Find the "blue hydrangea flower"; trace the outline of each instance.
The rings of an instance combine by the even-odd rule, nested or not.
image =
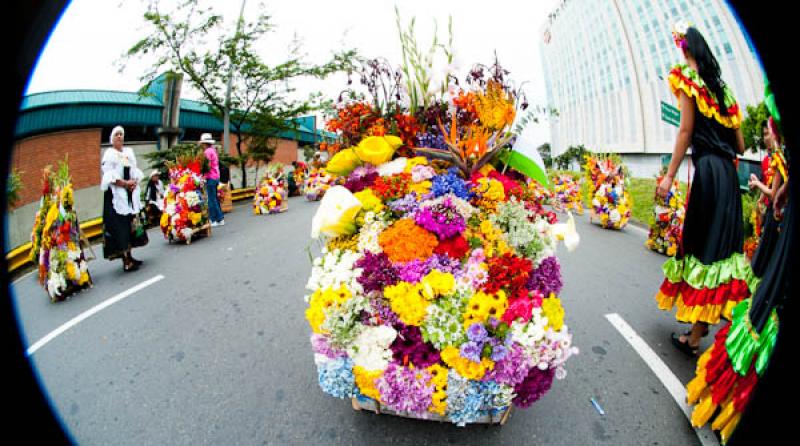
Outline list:
[[[355,379],[352,371],[353,363],[350,358],[339,358],[334,360],[326,361],[318,366],[318,377],[320,386],[324,392],[336,397],[345,399],[355,396],[356,392],[356,388]]]
[[[451,168],[447,174],[435,176],[432,181],[432,185],[431,192],[436,198],[447,194],[452,193],[456,196],[465,200],[469,200],[473,195],[467,182],[459,176],[456,168]]]

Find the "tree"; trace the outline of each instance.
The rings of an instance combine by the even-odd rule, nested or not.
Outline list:
[[[319,93],[302,100],[296,100],[289,98],[295,90],[291,85],[292,80],[307,76],[323,78],[335,72],[351,69],[355,50],[335,52],[327,63],[319,65],[306,64],[302,59],[300,42],[296,37],[289,50],[289,59],[273,66],[265,64],[254,50],[254,45],[267,33],[274,29],[269,16],[262,13],[252,21],[242,21],[233,36],[225,35],[222,18],[211,9],[199,7],[199,0],[185,0],[169,13],[159,11],[159,0],[152,0],[144,16],[147,36],[136,43],[124,55],[125,60],[145,56],[155,58],[154,62],[140,78],[145,83],[140,92],[144,93],[160,72],[182,73],[193,87],[197,89],[213,114],[221,120],[225,111],[227,84],[231,81],[230,123],[232,131],[237,135],[236,146],[239,163],[244,167],[251,156],[243,152],[243,146],[254,134],[274,136],[297,128],[294,118],[321,108]],[[246,169],[242,168],[242,188],[247,184]],[[208,45],[207,40],[215,39],[215,44]]]
[[[756,107],[747,105],[746,110],[747,117],[743,121],[741,127],[745,142],[745,147],[754,152],[767,149],[764,143],[762,130],[770,115],[764,102],[762,101]]]
[[[541,145],[537,149],[541,156],[546,168],[551,169],[553,165],[553,158],[551,154],[551,147],[549,143],[545,143]]]
[[[582,145],[570,146],[567,151],[566,151],[554,159],[555,162],[561,170],[565,170],[569,168],[573,159],[577,162],[580,170],[583,163],[584,154],[592,153]]]

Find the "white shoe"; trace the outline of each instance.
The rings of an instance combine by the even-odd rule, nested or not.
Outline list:
[[[216,222],[211,222],[210,226],[213,227],[219,226],[220,225]]]
[[[225,221],[224,220],[220,220],[222,221],[218,222],[218,226],[223,226],[225,225]]]

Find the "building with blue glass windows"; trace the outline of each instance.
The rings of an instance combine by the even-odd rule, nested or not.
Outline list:
[[[564,0],[551,14],[541,30],[541,51],[549,106],[559,111],[550,124],[552,155],[557,156],[573,145],[581,144],[595,152],[619,153],[635,176],[652,176],[661,167],[661,155],[671,154],[678,128],[662,119],[662,103],[676,107],[677,101],[670,91],[666,78],[671,66],[684,60],[681,52],[673,43],[671,32],[673,24],[682,20],[689,21],[703,34],[720,64],[723,78],[734,93],[744,111],[747,105],[755,105],[763,99],[763,73],[754,50],[728,5],[721,0]]]

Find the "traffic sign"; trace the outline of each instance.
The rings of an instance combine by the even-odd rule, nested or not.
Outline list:
[[[680,111],[675,107],[671,105],[661,101],[661,117],[662,121],[668,124],[678,127],[680,124]]]

